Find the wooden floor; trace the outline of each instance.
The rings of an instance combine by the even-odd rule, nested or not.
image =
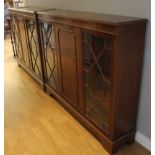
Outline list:
[[[18,67],[13,57],[10,41],[8,38],[5,42],[5,143],[5,155],[108,155],[108,154],[99,142],[84,128],[65,110],[60,106],[58,102],[53,99],[43,92],[40,88],[22,69]],[[150,153],[138,144],[134,143],[133,145],[127,146],[122,147],[116,155],[149,155]]]

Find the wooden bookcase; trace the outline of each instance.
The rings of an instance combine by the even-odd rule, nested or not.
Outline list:
[[[143,58],[144,47],[146,26],[147,20],[140,18],[121,16],[74,11],[66,10],[54,9],[43,11],[36,9],[36,12],[30,7],[26,9],[10,9],[12,21],[13,36],[15,41],[14,46],[16,47],[17,59],[18,63],[29,72],[32,77],[37,77],[41,82],[44,89],[48,94],[52,95],[84,126],[101,142],[106,150],[110,153],[115,153],[122,144],[126,143],[130,143],[134,142],[137,112],[139,99],[139,95]],[[33,54],[38,59],[30,60],[33,59]],[[35,69],[34,65],[37,65]]]

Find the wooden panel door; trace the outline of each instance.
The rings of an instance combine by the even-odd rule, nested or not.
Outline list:
[[[77,107],[78,105],[78,84],[77,65],[77,53],[79,50],[79,43],[78,30],[70,27],[60,26],[56,26],[56,35],[57,45],[59,53],[59,57],[60,61],[59,60],[60,68],[61,86],[61,94],[72,106]]]

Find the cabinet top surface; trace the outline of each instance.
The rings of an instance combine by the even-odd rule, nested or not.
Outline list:
[[[16,7],[10,7],[9,10],[11,11],[20,12],[24,12],[27,13],[25,12],[33,13],[39,11],[41,11],[52,10],[52,8],[50,8],[38,7],[29,6],[25,7],[20,7],[14,8]]]
[[[115,15],[99,13],[86,12],[78,11],[66,10],[56,9],[52,9],[54,10],[42,11],[38,12],[38,14],[45,17],[46,19],[47,15],[49,18],[55,17],[59,17],[63,18],[79,20],[88,21],[92,21],[100,23],[110,24],[115,25],[128,23],[133,22],[146,22],[147,20],[148,19],[133,17],[129,17],[125,16]]]

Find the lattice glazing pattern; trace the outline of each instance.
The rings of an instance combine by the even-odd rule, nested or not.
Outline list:
[[[84,65],[84,78],[85,98],[85,103],[86,109],[85,113],[88,118],[95,124],[100,128],[106,132],[108,132],[109,126],[109,114],[110,106],[109,108],[110,96],[110,84],[111,86],[110,77],[110,67],[111,59],[110,61],[111,48],[112,40],[110,36],[99,37],[90,35],[86,33],[83,33],[83,45],[84,61],[83,59]]]
[[[43,45],[44,56],[45,66],[46,79],[46,83],[52,88],[56,90],[58,90],[58,80],[57,67],[57,63],[55,47],[55,43],[54,28],[51,24],[45,23],[41,23],[41,30]]]
[[[13,49],[15,53],[15,56],[17,56],[17,58],[24,62],[24,58],[23,49],[21,41],[21,36],[19,28],[18,21],[16,18],[17,17],[12,16],[11,19],[11,29],[12,27],[11,36]]]
[[[36,74],[37,76],[41,78],[41,66],[39,54],[39,51],[37,43],[38,43],[37,38],[36,26],[35,21],[31,20],[25,20],[25,25],[27,30],[28,40],[29,48],[31,57],[31,61],[32,69]]]

